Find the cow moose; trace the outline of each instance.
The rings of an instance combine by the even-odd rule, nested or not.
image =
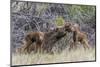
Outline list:
[[[79,25],[75,23],[67,22],[66,22],[64,26],[64,27],[66,31],[74,33],[73,34],[73,42],[72,40],[73,44],[70,45],[70,49],[75,47],[79,41],[83,46],[85,50],[87,47],[89,50],[89,47],[87,35],[86,33],[81,31]]]
[[[25,51],[29,53],[32,51],[30,50],[35,50],[36,53],[38,49],[39,51],[41,49],[41,45],[43,41],[44,35],[44,33],[42,32],[31,32],[27,34],[24,39],[24,45],[25,45],[23,49],[23,51]]]
[[[30,32],[25,36],[24,41],[24,46],[21,48],[23,52],[25,52],[29,53],[34,50],[35,52],[39,51],[40,53],[40,51],[44,52],[42,51],[51,52],[52,47],[53,47],[55,42],[56,42],[60,39],[66,35],[66,33],[63,27],[58,27],[54,29],[47,32]]]

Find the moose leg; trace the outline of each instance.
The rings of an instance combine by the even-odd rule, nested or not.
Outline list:
[[[88,48],[89,50],[90,47],[87,40],[83,39],[82,43],[85,50],[86,49]]]
[[[36,52],[39,52],[40,47],[39,44],[36,44]]]
[[[32,43],[32,41],[27,41],[25,47],[24,46],[24,51],[27,51],[29,53],[30,52],[29,49]]]
[[[71,43],[69,47],[69,51],[70,50],[74,48],[74,42],[72,40]]]
[[[76,49],[77,47],[78,39],[78,35],[75,31],[73,34],[73,41],[74,45],[73,43],[73,48]]]
[[[41,45],[37,43],[35,43],[35,51],[33,52],[37,53],[35,52],[40,52],[41,50]]]

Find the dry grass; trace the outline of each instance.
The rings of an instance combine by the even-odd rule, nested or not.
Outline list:
[[[26,64],[24,65],[31,64],[36,64],[51,63],[55,63],[64,62],[68,62],[83,61],[91,61],[95,60],[95,49],[92,49],[84,51],[83,47],[82,49],[73,50],[71,51],[65,50],[64,49],[62,53],[56,53],[52,55],[53,54],[42,54],[38,53],[34,54],[35,53],[27,54],[12,54],[12,65],[22,65]]]

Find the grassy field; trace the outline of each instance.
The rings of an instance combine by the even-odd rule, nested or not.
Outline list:
[[[83,61],[94,61],[95,59],[95,49],[92,49],[84,51],[84,49],[79,49],[70,51],[66,50],[68,51],[65,50],[67,49],[63,50],[63,52],[58,54],[59,53],[51,54],[43,54],[37,53],[33,54],[35,53],[27,54],[23,54],[15,53],[17,54],[12,54],[12,65],[24,65],[24,64],[26,65],[29,64],[27,65],[32,64],[40,64],[49,63],[53,63],[68,62]]]

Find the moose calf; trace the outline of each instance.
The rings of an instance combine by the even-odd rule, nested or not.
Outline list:
[[[64,27],[66,31],[74,33],[73,34],[73,43],[74,44],[70,45],[70,49],[76,46],[77,42],[80,42],[86,50],[86,48],[90,48],[89,47],[87,35],[85,32],[80,31],[80,28],[78,24],[74,24],[69,22],[66,23],[65,23]]]

